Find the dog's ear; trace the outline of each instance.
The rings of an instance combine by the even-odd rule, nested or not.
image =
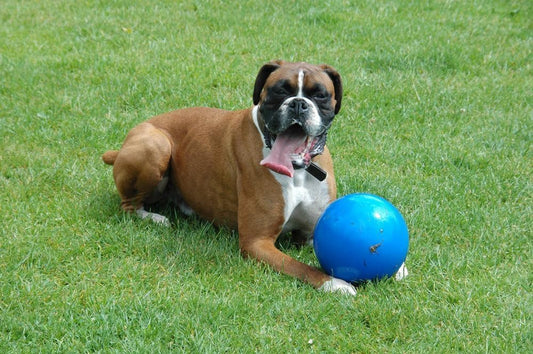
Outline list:
[[[260,69],[255,81],[253,96],[253,101],[254,105],[258,104],[260,100],[260,96],[265,83],[270,74],[281,66],[283,62],[281,61],[273,61],[266,64]]]
[[[334,68],[328,65],[324,64],[325,65],[321,65],[321,67],[328,75],[331,79],[334,85],[335,93],[335,98],[336,102],[335,109],[335,114],[336,114],[340,111],[343,92],[341,76],[340,75]]]

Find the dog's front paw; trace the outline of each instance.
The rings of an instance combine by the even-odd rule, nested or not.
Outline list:
[[[406,266],[405,267],[405,263],[402,263],[401,267],[399,269],[396,273],[395,276],[395,280],[399,281],[403,279],[408,276],[409,273]]]
[[[324,283],[319,289],[319,290],[327,292],[340,292],[344,294],[353,295],[355,296],[357,292],[356,291],[355,287],[351,284],[341,279],[336,278],[332,278]]]

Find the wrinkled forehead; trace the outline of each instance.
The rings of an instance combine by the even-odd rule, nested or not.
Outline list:
[[[331,91],[335,90],[332,82],[329,76],[323,69],[318,66],[301,63],[292,63],[283,65],[272,73],[267,80],[267,85],[271,86],[280,81],[288,82],[293,87],[297,87],[301,86],[311,88],[315,86],[319,83],[325,86],[327,90]]]

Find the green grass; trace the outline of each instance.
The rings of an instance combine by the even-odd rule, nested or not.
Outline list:
[[[0,352],[152,352],[169,351],[214,352],[531,352],[533,347],[532,314],[532,106],[532,4],[528,1],[201,1],[4,1],[0,12]],[[382,195],[399,207],[409,224],[411,243],[407,262],[412,275],[403,282],[385,281],[361,286],[356,298],[317,292],[309,286],[240,257],[236,233],[196,220],[173,216],[175,227],[169,229],[122,214],[110,170],[99,158],[106,149],[119,147],[128,130],[148,117],[180,107],[203,105],[232,109],[250,107],[254,77],[262,63],[277,58],[332,64],[344,78],[345,99],[329,138],[341,195],[361,191]],[[311,248],[298,249],[282,243],[286,251],[303,262],[318,265]]]

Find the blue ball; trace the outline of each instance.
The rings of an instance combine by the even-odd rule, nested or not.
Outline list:
[[[396,273],[406,258],[409,244],[409,239],[407,226],[400,212],[388,201],[378,196],[360,193],[344,196],[330,204],[318,221],[314,231],[314,247],[315,253],[324,271],[330,275],[351,282],[358,282],[379,279],[392,276]]]

